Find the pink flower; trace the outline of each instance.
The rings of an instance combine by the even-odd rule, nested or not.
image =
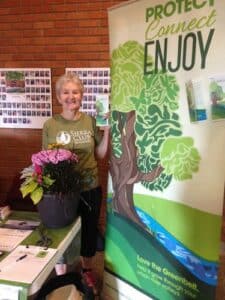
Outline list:
[[[33,154],[31,158],[33,165],[37,165],[42,166],[44,164],[49,162],[48,155],[47,151],[46,150],[42,150],[44,151],[41,151],[37,153]]]
[[[44,193],[48,191],[52,193],[60,193],[64,194],[70,192],[77,192],[77,189],[80,189],[80,174],[76,170],[74,163],[78,162],[78,156],[71,151],[57,147],[47,150],[42,150],[36,153],[31,156],[32,165],[24,169],[21,173],[21,179],[25,179],[21,186],[21,190],[23,197],[30,195],[36,205],[41,199]],[[59,163],[64,161],[69,163]],[[68,180],[69,177],[72,180]]]
[[[68,150],[64,149],[53,149],[51,150],[43,150],[37,153],[33,154],[31,159],[34,166],[36,165],[41,166],[42,166],[45,164],[50,162],[54,164],[57,164],[58,162],[68,160],[77,162],[78,160],[78,158],[76,154]]]
[[[41,175],[42,175],[42,169],[39,165],[35,164],[34,167],[34,171],[35,169],[36,174]]]
[[[54,164],[57,164],[59,161],[57,153],[59,150],[47,150],[49,151],[48,155],[49,161],[50,162]]]

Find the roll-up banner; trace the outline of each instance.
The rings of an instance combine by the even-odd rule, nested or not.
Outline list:
[[[169,1],[157,0],[127,1],[108,10],[109,21],[111,68],[111,135],[112,139],[108,190],[105,258],[104,291],[106,299],[127,299],[134,300],[149,299],[172,300],[194,299],[209,300],[214,299],[218,277],[222,212],[224,193],[225,169],[225,43],[224,35],[225,25],[225,2],[218,0],[173,0]]]

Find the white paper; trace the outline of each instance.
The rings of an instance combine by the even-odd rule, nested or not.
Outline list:
[[[4,223],[3,227],[6,228],[8,228],[24,230],[32,230],[39,226],[40,225],[40,221],[26,220],[21,220],[9,219]]]
[[[10,286],[2,284],[0,286],[0,300],[18,300],[19,298],[19,293],[21,289],[21,287]]]
[[[32,283],[34,280],[53,257],[57,251],[57,249],[50,248],[46,249],[42,247],[34,246],[28,246],[21,245],[16,248],[4,259],[0,263],[0,279],[18,282],[28,283]]]
[[[28,236],[32,233],[32,230],[20,230],[16,229],[0,228],[0,251],[10,252],[11,251],[17,246]]]

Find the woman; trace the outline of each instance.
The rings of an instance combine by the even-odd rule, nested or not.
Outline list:
[[[102,196],[98,173],[97,160],[103,158],[106,154],[108,148],[109,136],[109,127],[104,127],[103,135],[97,126],[94,118],[80,111],[84,87],[78,76],[71,73],[60,76],[56,83],[56,96],[62,107],[61,113],[54,116],[45,122],[43,129],[43,148],[47,149],[49,144],[57,143],[62,144],[67,148],[74,151],[79,156],[79,161],[75,166],[80,172],[82,180],[82,186],[81,199],[79,207],[79,213],[81,217],[81,250],[80,250],[82,270],[82,275],[85,283],[96,292],[96,281],[92,272],[92,261],[96,251],[97,228],[100,211]],[[62,274],[66,272],[66,264],[56,266],[56,274]]]

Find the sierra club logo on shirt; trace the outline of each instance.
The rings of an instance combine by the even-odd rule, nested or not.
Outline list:
[[[66,131],[61,131],[57,133],[56,138],[56,142],[59,144],[61,144],[65,145],[70,143],[71,139],[71,138],[70,134]]]
[[[92,134],[90,130],[80,130],[76,131],[62,131],[58,132],[56,138],[56,142],[62,144],[69,144],[72,140],[73,144],[79,144],[90,143]]]

